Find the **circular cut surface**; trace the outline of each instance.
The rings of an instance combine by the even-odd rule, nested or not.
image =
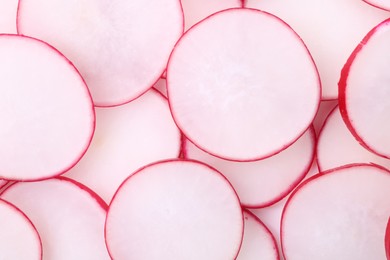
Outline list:
[[[53,48],[45,43],[31,38],[13,35],[0,35],[0,123],[0,178],[16,180],[33,180],[46,178],[61,174],[77,163],[88,147],[94,131],[94,111],[88,90],[83,80],[76,70],[68,60]]]
[[[380,8],[387,11],[390,11],[390,0],[362,0],[369,4],[378,8]]]
[[[106,242],[112,259],[185,259],[189,260],[194,259],[214,260],[219,259],[234,259],[238,252],[242,240],[243,226],[243,217],[238,199],[230,184],[222,175],[206,165],[189,161],[167,161],[147,166],[127,179],[118,190],[109,207],[106,223]]]
[[[36,37],[52,44],[73,61],[85,79],[91,91],[96,106],[109,106],[123,104],[139,96],[152,86],[159,78],[164,71],[173,46],[181,35],[183,30],[183,16],[179,0],[130,0],[76,0],[21,0],[19,5],[18,18],[18,31],[23,34]]]
[[[177,44],[171,56],[167,71],[167,85],[169,101],[174,119],[187,138],[199,147],[212,154],[229,160],[248,161],[268,157],[285,148],[297,139],[309,127],[318,107],[320,92],[320,85],[316,68],[306,48],[297,35],[284,22],[269,14],[257,10],[243,9],[231,9],[217,13],[209,17],[190,29]]]
[[[298,187],[289,199],[284,209],[281,225],[281,233],[283,252],[287,260],[312,260],[347,259],[362,260],[373,259],[386,260],[384,242],[386,226],[390,213],[390,173],[382,168],[370,165],[351,165],[335,169],[312,177]]]
[[[0,1],[0,33],[16,33],[16,16],[17,12],[18,0],[8,0],[6,1]]]

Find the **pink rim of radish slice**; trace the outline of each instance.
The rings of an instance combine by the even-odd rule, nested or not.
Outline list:
[[[91,188],[101,196],[106,202],[110,201],[115,192],[123,181],[133,172],[145,165],[162,159],[178,158],[181,145],[181,135],[171,116],[167,100],[161,94],[154,90],[151,90],[136,100],[127,104],[121,106],[109,108],[96,108],[96,129],[94,138],[89,149],[82,160],[65,175],[76,180]]]
[[[251,8],[255,8],[272,13],[287,22],[301,37],[310,51],[316,63],[321,77],[322,85],[322,100],[338,99],[338,93],[337,85],[342,67],[350,54],[357,44],[371,28],[386,18],[390,17],[390,13],[370,6],[366,4],[361,0],[329,0],[325,1],[317,0],[281,0],[277,1],[271,0],[247,0],[245,6]]]
[[[339,99],[340,111],[344,121],[348,128],[357,140],[367,149],[377,154],[386,158],[390,158],[390,139],[388,135],[390,131],[390,126],[387,122],[390,111],[390,93],[388,90],[390,83],[389,71],[390,55],[388,55],[388,46],[390,46],[390,19],[384,21],[371,30],[356,48],[351,55],[342,70],[339,85]]]
[[[1,218],[0,227],[1,231],[0,242],[1,259],[29,259],[34,260],[42,259],[42,246],[40,237],[34,225],[26,215],[16,207],[8,202],[0,199],[0,220]]]
[[[390,217],[387,223],[385,237],[385,247],[387,260],[390,260]]]
[[[104,235],[104,225],[107,206],[99,197],[86,187],[72,180],[62,177],[38,182],[16,183],[7,188],[1,195],[1,198],[10,202],[27,214],[35,225],[41,237],[43,248],[43,258],[48,259],[65,260],[72,259],[110,259],[105,246]]]
[[[206,165],[191,161],[170,160],[170,161],[158,162],[144,167],[124,181],[111,202],[107,215],[105,233],[107,247],[113,259],[234,259],[237,255],[242,242],[243,230],[243,217],[239,201],[235,192],[228,181],[220,173]]]
[[[219,12],[210,16],[187,31],[175,46],[168,64],[167,73],[167,88],[171,110],[176,123],[186,137],[203,150],[215,156],[234,161],[250,161],[265,158],[277,153],[289,146],[303,134],[310,125],[318,108],[321,90],[317,70],[308,50],[295,32],[285,23],[273,15],[257,10],[237,8]]]
[[[113,106],[123,104],[135,99],[152,87],[164,71],[171,51],[183,31],[183,15],[179,0],[150,0],[146,3],[142,0],[134,0],[130,1],[122,0],[111,1],[95,0],[80,0],[76,1],[58,0],[20,0],[18,11],[18,33],[36,37],[48,42],[57,48],[75,63],[89,86],[95,105],[100,106]]]
[[[281,229],[282,249],[286,260],[299,260],[314,259],[318,260],[341,259],[385,259],[385,249],[383,245],[384,233],[390,213],[390,172],[378,166],[365,164],[353,164],[334,169],[316,175],[302,183],[292,194],[286,204],[282,214]]]
[[[247,210],[243,210],[244,220],[244,235],[242,245],[237,260],[248,260],[252,259],[267,260],[279,260],[280,258],[275,239],[267,227],[254,214]]]
[[[388,0],[362,0],[368,4],[381,9],[388,11],[390,11],[390,1]]]
[[[240,199],[242,206],[250,208],[257,208],[269,206],[279,201],[300,183],[309,170],[314,159],[315,149],[315,134],[312,126],[302,137],[289,147],[278,154],[263,160],[248,162],[236,162],[224,160],[204,152],[186,139],[184,143],[184,157],[187,158],[201,161],[215,168],[223,174],[231,183],[235,189]]]
[[[328,170],[333,168],[342,166],[347,164],[358,163],[374,163],[382,166],[390,170],[390,160],[377,155],[369,151],[360,145],[350,132],[343,121],[338,107],[336,107],[329,115],[324,124],[319,135],[317,145],[317,161],[320,171]]]
[[[14,180],[34,180],[43,179],[59,175],[75,165],[83,155],[88,147],[94,132],[95,124],[94,110],[90,94],[82,78],[75,67],[60,53],[49,45],[39,40],[23,36],[0,34],[0,52],[2,68],[0,74],[0,103],[2,107],[0,117],[2,124],[0,132],[0,178]]]
[[[7,0],[5,1],[0,1],[0,33],[16,33],[16,16],[17,12],[18,0]]]

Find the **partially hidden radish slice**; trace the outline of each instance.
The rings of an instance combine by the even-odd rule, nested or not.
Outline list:
[[[275,16],[256,10],[235,8],[220,12],[209,17],[190,29],[179,41],[172,53],[167,70],[167,84],[168,96],[172,113],[177,124],[187,138],[202,149],[213,155],[230,160],[249,161],[268,157],[279,152],[289,146],[304,133],[311,123],[317,111],[320,95],[320,84],[316,68],[307,49],[296,33],[286,24]]]
[[[136,98],[153,86],[164,71],[170,54],[174,45],[183,32],[183,18],[180,0],[133,0],[129,1],[125,0],[106,1],[102,0],[79,0],[75,1],[61,0],[20,0],[18,14],[18,33],[39,38],[52,44],[73,61],[85,79],[91,91],[96,106],[111,106],[126,103]]]
[[[125,105],[111,108],[96,108],[97,124],[95,135],[90,147],[84,157],[76,166],[66,173],[67,176],[80,182],[91,188],[101,196],[106,202],[110,201],[115,192],[123,181],[133,172],[145,165],[162,159],[178,158],[181,144],[180,133],[174,122],[170,113],[167,100],[160,94],[157,91],[153,90],[148,92],[138,99]]]
[[[325,101],[321,101],[319,108],[319,109],[313,122],[313,126],[317,135],[320,131],[328,116],[334,109],[338,104],[338,100],[323,100]]]
[[[61,174],[76,164],[88,148],[94,131],[95,121],[94,109],[89,92],[82,78],[74,66],[61,54],[51,46],[39,40],[22,36],[2,34],[0,38],[0,69],[0,119],[1,123],[0,132],[0,178],[14,180],[34,180],[48,178]]]
[[[42,239],[43,251],[43,259],[69,260],[70,259],[110,259],[105,246],[104,235],[104,224],[107,205],[95,194],[83,185],[62,177],[38,182],[16,183],[7,188],[1,195],[1,198],[10,202],[27,214],[36,227]]]
[[[378,260],[386,259],[385,249],[383,241],[387,222],[390,215],[390,172],[377,166],[361,164],[355,164],[341,167],[317,175],[307,180],[296,189],[290,197],[284,209],[281,224],[281,235],[283,252],[286,260],[311,260],[348,259],[361,260],[374,259]]]
[[[390,11],[390,1],[388,0],[362,0],[369,4],[375,7],[388,11]]]
[[[185,158],[196,159],[214,167],[226,176],[236,190],[242,205],[246,207],[255,208],[268,206],[277,202],[289,193],[304,177],[311,167],[314,158],[315,146],[315,134],[312,126],[305,134],[292,145],[280,153],[266,159],[250,162],[234,162],[221,159],[204,152],[187,140],[184,143],[183,149]]]
[[[17,12],[18,0],[3,0],[5,1],[0,1],[0,33],[15,33],[17,32],[16,25],[16,18]]]
[[[239,200],[229,182],[219,173],[206,165],[189,161],[181,161],[176,160],[156,163],[147,166],[131,176],[121,185],[110,204],[105,227],[107,247],[113,259],[184,259],[188,260],[195,259],[213,260],[218,259],[234,259],[237,255],[242,241],[243,231],[243,218]]]
[[[154,86],[154,88],[162,94],[165,96],[163,97],[167,97],[166,83],[166,79],[164,78],[160,78],[156,83]]]
[[[387,123],[390,110],[390,93],[389,89],[390,81],[389,71],[390,67],[390,54],[389,50],[390,42],[390,19],[384,21],[370,31],[353,52],[342,70],[339,85],[339,102],[341,114],[347,126],[356,139],[367,149],[384,157],[390,158],[390,139],[388,135],[390,131],[390,124]]]
[[[0,228],[1,232],[0,241],[0,258],[5,260],[8,259],[26,259],[37,260],[42,259],[42,250],[41,241],[38,233],[34,226],[25,214],[13,205],[5,201],[0,199]]]

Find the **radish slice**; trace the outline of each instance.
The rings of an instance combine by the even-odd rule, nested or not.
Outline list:
[[[322,99],[337,99],[338,95],[337,83],[339,79],[340,71],[348,57],[357,44],[371,28],[383,20],[390,16],[390,13],[369,6],[360,0],[281,0],[277,1],[273,0],[247,0],[246,7],[255,8],[272,13],[284,20],[300,35],[309,48],[318,67],[321,78],[323,88]]]
[[[96,195],[84,186],[62,177],[39,182],[23,183],[16,183],[5,190],[0,197],[12,203],[25,212],[36,226],[42,239],[44,259],[68,260],[73,259],[110,259],[104,243],[104,224],[107,205]]]
[[[42,252],[41,241],[36,229],[26,215],[13,205],[3,200],[0,200],[0,228],[1,232],[0,241],[0,245],[1,259],[42,259]]]
[[[262,260],[279,260],[279,255],[275,239],[274,238],[266,226],[252,213],[246,210],[243,212],[244,216],[244,235],[242,245],[237,260],[249,260],[253,259]]]
[[[16,33],[16,16],[17,12],[18,0],[2,0],[4,1],[0,1],[0,33]]]
[[[388,90],[390,83],[389,71],[390,57],[388,50],[390,45],[390,18],[381,23],[369,32],[366,36],[353,52],[342,70],[339,84],[340,90],[340,94],[339,101],[341,114],[347,126],[356,139],[367,149],[384,157],[390,158],[390,139],[388,135],[390,131],[390,124],[387,123],[390,110],[390,93]]]
[[[369,4],[375,7],[385,10],[390,11],[390,1],[388,0],[362,0]]]
[[[95,136],[88,151],[83,159],[70,171],[65,175],[82,183],[91,188],[96,192],[108,203],[121,183],[133,172],[141,167],[154,161],[178,157],[181,145],[180,138],[180,133],[175,124],[170,113],[167,100],[154,90],[147,93],[135,101],[119,107],[96,109],[97,119],[97,126]]]
[[[311,167],[314,158],[315,146],[315,136],[313,128],[310,128],[302,137],[287,149],[278,154],[266,159],[252,162],[234,162],[220,159],[204,152],[187,140],[184,143],[184,157],[201,161],[214,167],[226,176],[237,192],[243,206],[254,208],[269,206],[280,200],[290,192],[304,177]]]
[[[367,150],[359,144],[347,128],[343,121],[338,108],[338,106],[328,117],[320,133],[317,146],[317,160],[319,168],[323,171],[348,164],[357,163],[374,163],[390,169],[390,160],[381,157]]]
[[[166,79],[164,78],[160,78],[154,86],[154,88],[162,94],[165,96],[163,97],[167,97],[166,83]]]
[[[0,180],[0,189],[5,186],[8,182],[9,181],[4,180]]]
[[[336,100],[324,100],[326,101],[321,101],[319,109],[315,118],[313,122],[313,126],[315,130],[315,131],[317,135],[320,131],[329,114],[331,113],[338,104],[338,101]]]
[[[0,71],[0,102],[1,106],[0,119],[1,124],[0,133],[0,178],[14,180],[34,180],[47,178],[59,175],[75,165],[80,159],[88,147],[94,131],[94,111],[90,95],[83,80],[73,65],[65,57],[52,47],[41,41],[27,37],[2,34],[0,38],[0,54],[2,67]]]
[[[146,4],[145,0],[118,0],[114,1],[92,0],[79,0],[75,1],[61,0],[20,0],[18,15],[18,29],[19,33],[36,37],[51,43],[71,59],[80,70],[90,88],[95,104],[99,106],[111,106],[126,103],[136,98],[153,86],[164,71],[173,46],[181,35],[183,30],[183,19],[180,0],[148,0]]]
[[[387,260],[390,260],[390,218],[389,218],[386,229],[385,240],[385,247]]]
[[[284,209],[281,224],[282,247],[285,258],[289,260],[309,260],[350,259],[358,260],[377,259],[375,260],[386,259],[383,243],[384,233],[390,212],[390,172],[382,168],[372,165],[356,164],[341,167],[317,175],[307,180],[296,189],[289,199]]]
[[[177,44],[171,56],[167,71],[167,85],[169,101],[174,119],[187,138],[204,150],[216,156],[230,160],[249,161],[268,157],[283,150],[301,136],[309,126],[318,108],[320,92],[320,85],[316,68],[307,49],[298,36],[284,22],[269,14],[260,11],[247,9],[230,9],[213,15],[199,23],[186,33]]]
[[[228,181],[218,172],[203,164],[187,161],[166,161],[146,166],[128,178],[117,191],[109,207],[105,228],[107,246],[112,259],[234,259],[237,255],[242,241],[243,229],[243,217],[239,202],[235,192]]]

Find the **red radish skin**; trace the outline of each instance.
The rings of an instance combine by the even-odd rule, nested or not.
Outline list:
[[[388,0],[361,0],[363,1],[370,5],[374,6],[374,7],[382,9],[388,11],[390,11],[390,1]]]
[[[17,12],[18,0],[7,0],[3,1],[0,1],[0,33],[10,33],[14,34],[17,32],[16,27],[16,16]]]
[[[315,118],[313,122],[313,124],[316,134],[318,135],[328,116],[338,104],[338,101],[336,100],[330,100],[326,101],[321,101],[319,109]]]
[[[386,231],[385,236],[385,247],[387,260],[389,260],[390,258],[390,217],[387,223]]]

